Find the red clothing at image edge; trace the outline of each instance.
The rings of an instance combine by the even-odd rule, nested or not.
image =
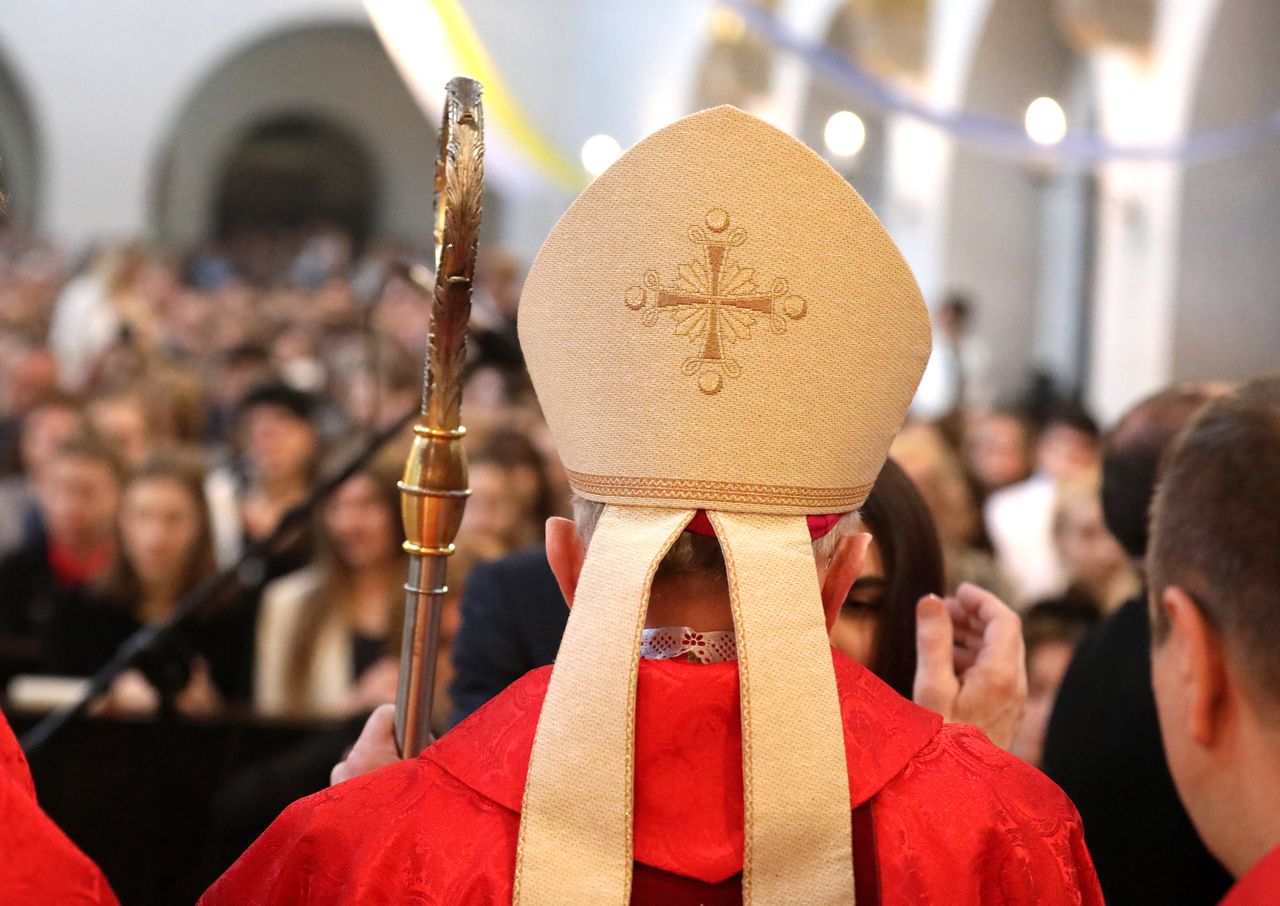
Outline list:
[[[39,807],[27,761],[4,715],[0,712],[0,903],[29,904],[67,904],[71,906],[118,906],[118,901],[98,867],[80,851]]]
[[[201,906],[247,903],[276,904],[510,903],[522,793],[533,738],[551,667],[529,673],[419,756],[330,788],[291,805],[205,895]],[[879,886],[884,903],[943,904],[1103,904],[1077,812],[1064,794],[1040,772],[995,747],[974,727],[942,724],[939,717],[904,700],[859,664],[833,651],[846,737],[852,809],[870,802]],[[634,857],[642,865],[715,885],[741,872],[743,840],[741,753],[737,665],[645,660],[640,665],[637,698]]]
[[[1273,906],[1280,903],[1280,847],[1276,847],[1241,877],[1220,902],[1219,906]]]

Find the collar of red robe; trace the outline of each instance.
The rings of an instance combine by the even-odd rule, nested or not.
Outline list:
[[[718,884],[741,870],[743,849],[742,748],[737,661],[695,665],[678,660],[640,661],[636,705],[634,804],[634,851],[637,862]],[[488,800],[513,812],[520,812],[530,752],[551,672],[549,667],[532,670],[421,755]],[[864,667],[834,650],[832,654],[845,732],[851,809],[869,801],[935,737],[942,719],[900,697]]]
[[[840,513],[810,515],[806,517],[811,540],[816,540],[824,536],[831,530],[844,514]],[[705,510],[699,509],[686,527],[685,531],[707,536],[714,537],[715,533],[714,529]]]

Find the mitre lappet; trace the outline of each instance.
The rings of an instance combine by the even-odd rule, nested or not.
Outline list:
[[[635,711],[638,659],[650,585],[665,552],[692,521],[713,529],[724,555],[738,650],[744,786],[744,900],[755,903],[851,903],[854,897],[849,786],[839,703],[811,541],[811,529],[864,503],[905,414],[930,352],[930,322],[918,286],[888,233],[845,179],[804,145],[764,122],[729,106],[686,117],[641,141],[588,187],[552,230],[527,277],[520,308],[519,334],[539,399],[575,493],[606,505],[591,540],[535,736],[522,809],[514,898],[517,903],[626,903],[631,885]]]

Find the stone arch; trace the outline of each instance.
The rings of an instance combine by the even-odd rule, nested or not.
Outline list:
[[[369,205],[368,234],[423,244],[428,242],[436,144],[435,132],[395,70],[370,27],[348,22],[322,22],[290,27],[262,36],[225,57],[199,82],[176,115],[153,176],[150,201],[155,234],[166,242],[188,246],[212,235],[218,224],[219,200],[229,163],[251,143],[262,147],[262,129],[274,124],[274,141],[305,141],[307,133],[332,150],[345,143],[349,159],[364,158],[368,172],[366,183],[376,195]]]
[[[40,144],[36,119],[26,91],[16,71],[6,60],[3,49],[0,49],[0,193],[7,198],[4,215],[8,219],[31,226],[37,223],[40,207],[41,173]]]

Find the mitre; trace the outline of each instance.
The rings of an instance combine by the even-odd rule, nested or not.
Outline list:
[[[711,522],[725,555],[738,643],[744,751],[744,894],[753,902],[851,903],[853,887],[848,788],[840,713],[806,516],[854,511],[867,498],[931,352],[929,320],[918,286],[888,233],[846,180],[804,145],[764,122],[729,106],[686,117],[644,139],[589,185],[552,230],[527,276],[519,311],[520,339],[541,405],[575,493],[606,505],[590,545],[535,737],[521,820],[515,900],[522,903],[627,902],[631,878],[632,766],[637,658],[650,582],[666,550],[695,515]]]

